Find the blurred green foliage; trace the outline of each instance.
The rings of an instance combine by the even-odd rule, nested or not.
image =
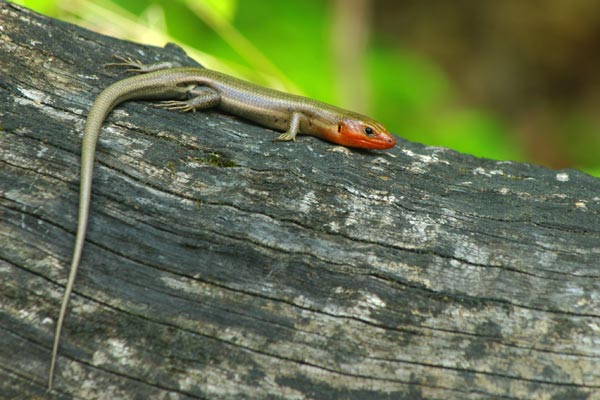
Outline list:
[[[164,38],[196,49],[215,58],[203,59],[201,54],[198,61],[212,68],[221,69],[258,83],[301,94],[347,108],[353,99],[342,99],[336,91],[336,65],[331,44],[331,25],[334,9],[329,1],[309,0],[268,1],[262,0],[68,0],[23,0],[17,2],[44,14],[73,22],[104,33],[148,43],[148,31],[161,31]],[[391,131],[407,139],[494,159],[525,161],[506,124],[491,112],[461,104],[455,89],[442,70],[430,61],[386,38],[373,31],[364,56],[371,102],[364,111],[385,123]],[[574,117],[565,121],[567,129],[587,129],[585,120]],[[132,31],[131,26],[116,21],[131,21],[139,32]],[[587,170],[600,175],[600,168]],[[161,47],[165,43],[150,43]],[[118,19],[109,16],[119,15]]]

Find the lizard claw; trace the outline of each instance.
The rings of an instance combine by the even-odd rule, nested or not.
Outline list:
[[[142,73],[146,73],[159,70],[177,67],[181,65],[176,62],[160,62],[149,64],[145,64],[137,60],[130,57],[115,55],[114,58],[119,62],[110,63],[103,65],[106,67],[128,67],[126,71],[129,72]]]
[[[104,64],[104,68],[111,67],[130,67],[125,71],[130,72],[144,72],[145,65],[141,63],[141,62],[130,57],[126,57],[118,55],[115,55],[114,58],[120,62],[117,62]]]
[[[296,134],[294,134],[288,131],[283,133],[273,140],[273,142],[290,141],[291,141],[295,142],[296,138]]]
[[[195,112],[195,107],[185,101],[171,100],[167,101],[163,101],[157,104],[154,104],[154,107],[173,111],[186,112]]]

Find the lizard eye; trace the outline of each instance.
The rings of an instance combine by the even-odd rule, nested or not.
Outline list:
[[[374,134],[374,129],[368,126],[364,128],[364,131],[367,136],[373,136]]]

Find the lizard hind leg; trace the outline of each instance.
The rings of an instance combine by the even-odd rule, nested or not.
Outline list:
[[[149,64],[144,64],[141,62],[130,57],[115,55],[114,57],[118,62],[104,64],[104,68],[111,67],[127,67],[126,72],[142,73],[146,73],[159,70],[171,68],[180,67],[181,65],[175,62],[168,62],[168,61]]]
[[[155,105],[155,107],[170,110],[184,112],[195,112],[195,110],[212,108],[218,105],[220,101],[220,94],[214,89],[207,87],[195,87],[187,92],[191,97],[186,100],[173,100],[163,101]]]

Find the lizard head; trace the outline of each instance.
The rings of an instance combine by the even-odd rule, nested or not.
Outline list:
[[[388,132],[386,128],[380,123],[370,118],[358,114],[352,113],[339,120],[336,128],[338,132],[332,132],[328,139],[343,146],[368,149],[385,149],[392,148],[396,143],[394,136]]]

